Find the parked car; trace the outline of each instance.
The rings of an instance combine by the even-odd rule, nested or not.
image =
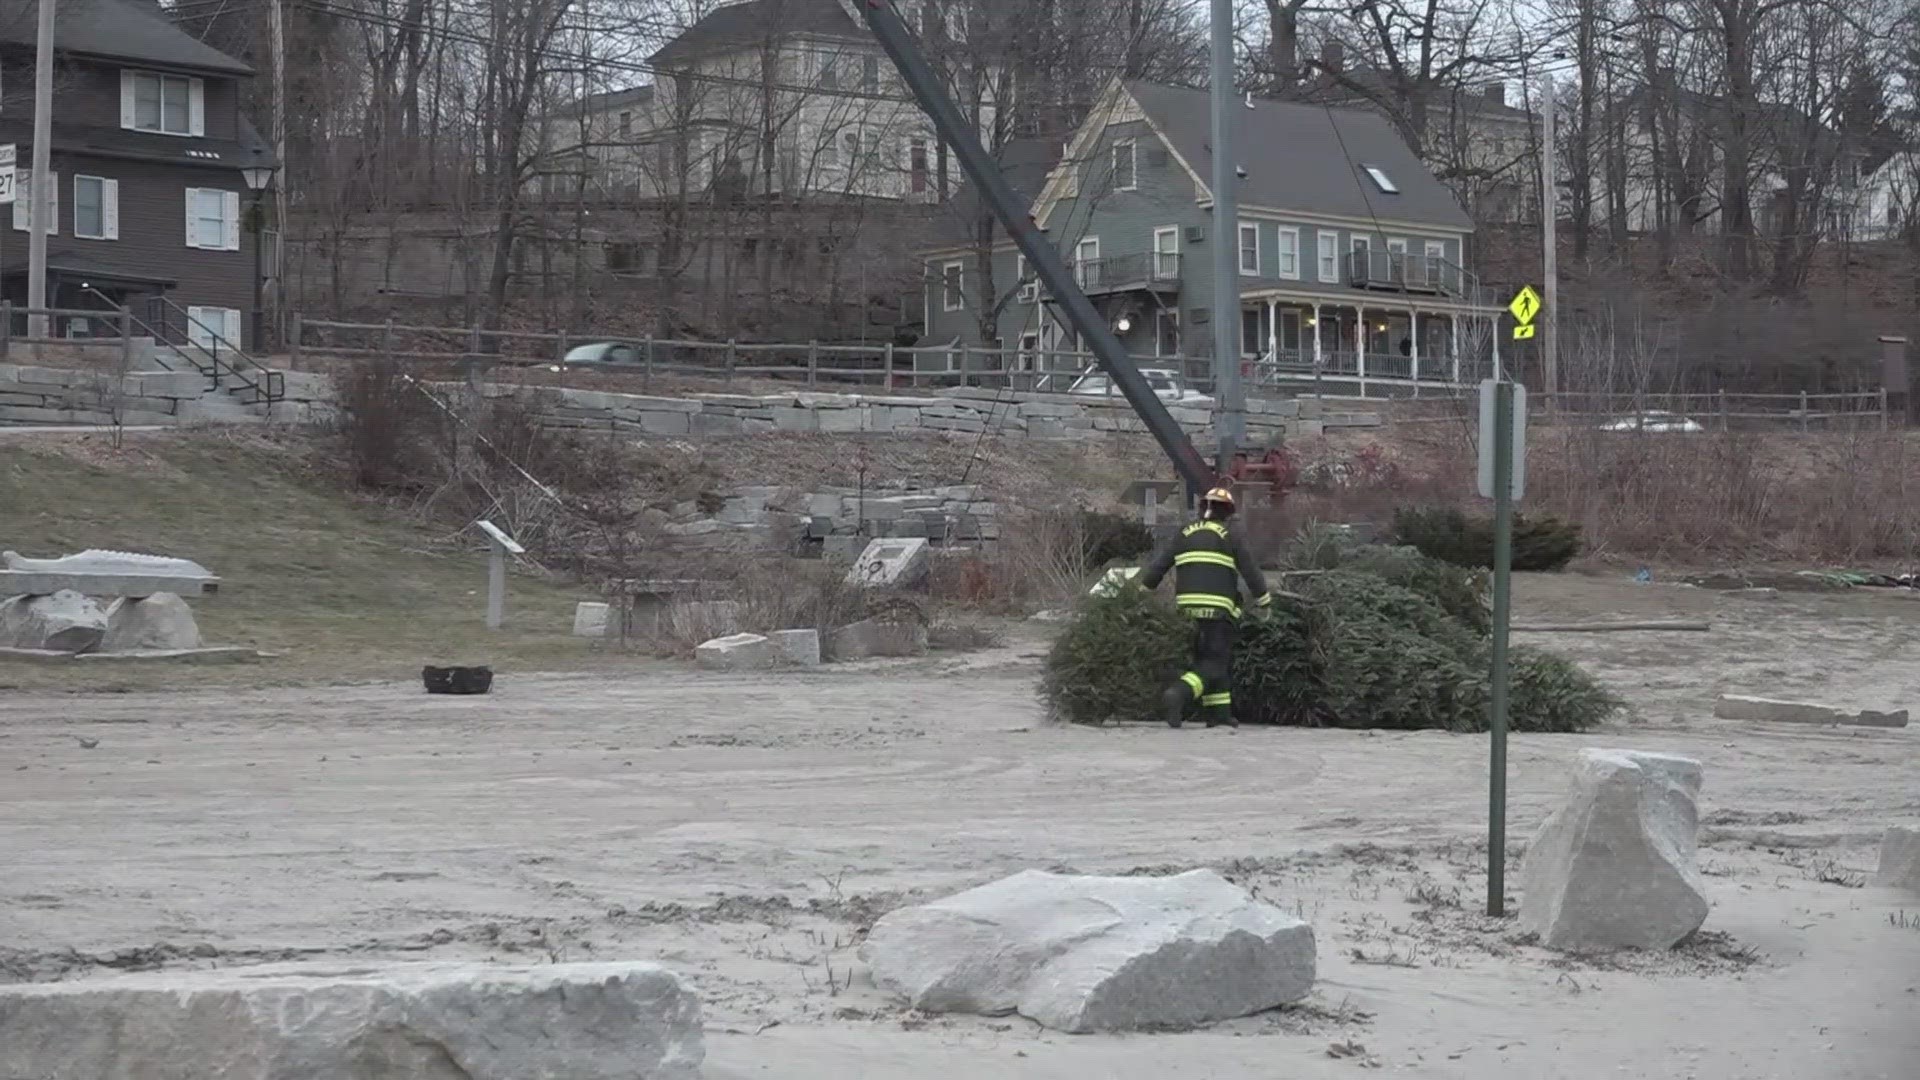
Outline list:
[[[1693,419],[1663,410],[1647,410],[1637,415],[1615,419],[1601,425],[1600,430],[1612,432],[1639,431],[1661,433],[1671,432],[1696,433],[1705,431],[1705,427]]]
[[[643,362],[639,348],[630,343],[609,341],[577,345],[568,351],[562,362],[564,366],[613,366],[638,365]]]
[[[1163,402],[1198,407],[1210,406],[1214,401],[1211,397],[1188,388],[1179,374],[1171,368],[1141,368],[1141,373],[1155,393]],[[1106,373],[1091,369],[1079,377],[1067,390],[1068,394],[1078,396],[1120,396],[1120,392]]]

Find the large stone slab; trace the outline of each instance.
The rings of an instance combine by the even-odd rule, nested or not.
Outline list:
[[[179,596],[196,596],[217,590],[220,579],[201,565],[186,559],[101,549],[91,549],[57,558],[29,558],[12,551],[0,552],[0,595],[44,595],[68,589],[90,596],[147,596],[164,591]]]
[[[1525,856],[1520,923],[1550,948],[1579,952],[1669,948],[1696,932],[1708,915],[1709,905],[1696,864],[1697,799],[1703,777],[1700,762],[1674,755],[1623,750],[1581,750],[1567,801],[1542,824]]]
[[[776,666],[782,655],[778,647],[766,636],[748,633],[740,633],[707,641],[696,647],[696,661],[704,668],[727,671],[744,670],[763,670]]]
[[[648,962],[610,962],[511,967],[474,964],[294,964],[150,973],[109,979],[0,986],[0,1075],[50,1080],[102,1080],[110,1077],[149,1080],[531,1080],[537,1076],[573,1080],[696,1080],[705,1054],[699,1003],[674,973]]]
[[[144,597],[122,597],[113,601],[106,610],[106,629],[98,648],[103,652],[178,651],[199,649],[203,643],[192,609],[177,595],[163,592]]]
[[[1209,869],[1168,877],[1080,877],[1030,871],[932,903],[893,911],[877,922],[861,950],[877,985],[925,1011],[1023,1015],[1050,1028],[1068,1032],[1187,1028],[1270,1009],[1306,997],[1316,974],[1312,927],[1274,906],[1260,902]]]
[[[1906,727],[1909,719],[1908,711],[1848,710],[1820,704],[1723,693],[1716,702],[1714,714],[1717,718],[1776,722],[1883,727]]]
[[[1920,893],[1920,830],[1895,827],[1889,829],[1883,838],[1874,882],[1876,885]]]
[[[879,657],[899,658],[924,655],[928,648],[927,627],[916,622],[870,618],[829,631],[823,643],[823,651],[827,660],[848,661]]]
[[[573,636],[593,638],[602,638],[608,636],[612,609],[610,603],[598,602],[578,602],[576,606],[572,631]]]
[[[91,598],[71,590],[60,590],[50,594],[14,596],[0,602],[0,645],[21,649],[46,650],[71,654],[91,651],[99,646],[107,630],[107,616]]]
[[[924,537],[875,539],[865,548],[848,573],[847,580],[850,584],[870,588],[878,587],[899,588],[911,587],[925,579],[930,563],[929,545]]]
[[[791,629],[771,632],[767,637],[772,641],[782,658],[788,663],[804,667],[820,666],[822,659],[821,637],[817,629]]]

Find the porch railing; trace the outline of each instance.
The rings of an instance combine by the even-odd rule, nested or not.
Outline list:
[[[1346,279],[1349,285],[1361,288],[1442,295],[1473,300],[1483,291],[1472,274],[1441,256],[1374,250],[1356,250],[1348,253],[1345,259]]]
[[[1176,283],[1180,277],[1180,256],[1176,253],[1143,252],[1082,260],[1071,261],[1069,266],[1083,289],[1093,291],[1118,289],[1132,285]]]

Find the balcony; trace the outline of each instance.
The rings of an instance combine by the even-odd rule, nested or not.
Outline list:
[[[1379,291],[1432,295],[1472,300],[1481,291],[1474,277],[1455,264],[1441,257],[1388,251],[1356,250],[1345,255],[1346,281],[1351,287]]]
[[[1136,253],[1132,254],[1068,262],[1069,267],[1083,291],[1090,296],[1144,290],[1171,294],[1180,291],[1180,256],[1176,253]]]

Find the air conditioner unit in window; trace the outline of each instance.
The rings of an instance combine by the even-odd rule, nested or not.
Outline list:
[[[1185,234],[1185,241],[1189,244],[1195,244],[1204,243],[1207,238],[1207,229],[1203,226],[1191,225],[1186,227]]]

